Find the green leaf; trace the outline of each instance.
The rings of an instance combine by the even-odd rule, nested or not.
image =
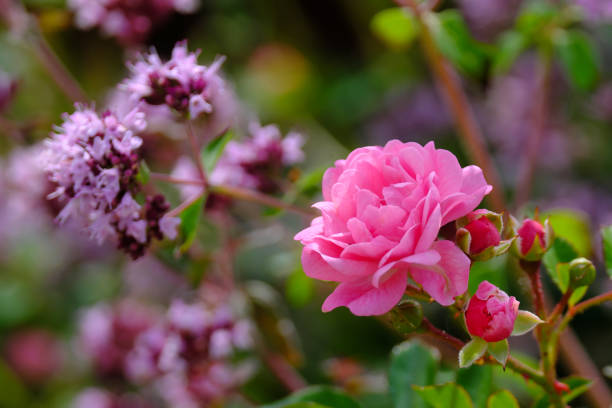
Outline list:
[[[296,183],[296,192],[304,194],[312,194],[313,191],[318,193],[321,189],[322,179],[327,167],[319,168],[309,172],[301,176]]]
[[[607,274],[612,278],[612,225],[601,228],[601,231],[603,248],[606,270]]]
[[[322,405],[317,403],[311,402],[300,402],[296,403],[293,403],[288,405],[282,406],[285,408],[335,408],[326,405]]]
[[[533,38],[537,32],[549,25],[559,14],[558,9],[551,4],[545,1],[531,1],[523,9],[521,13],[517,18],[516,26],[519,31],[529,38]]]
[[[564,294],[567,291],[569,282],[569,262],[578,257],[578,253],[568,241],[560,237],[556,237],[550,248],[544,255],[542,260],[545,268],[553,281]]]
[[[469,395],[461,386],[453,383],[447,383],[447,384],[435,386],[424,386],[426,387],[413,386],[416,392],[433,408],[471,408],[473,405]]]
[[[573,306],[581,300],[586,293],[588,289],[588,286],[583,286],[578,288],[573,292],[568,301],[569,306]]]
[[[390,8],[379,12],[372,18],[370,26],[373,33],[390,48],[399,49],[405,49],[409,47],[417,37],[419,32],[419,25],[417,20],[406,8]]]
[[[561,381],[569,386],[570,390],[568,393],[563,395],[563,400],[566,404],[579,396],[589,389],[592,384],[592,381],[587,379],[575,376],[562,379]]]
[[[566,31],[561,31],[555,36],[554,41],[555,48],[558,53],[563,67],[570,81],[574,87],[586,91],[593,89],[599,77],[599,73],[598,58],[595,46],[591,42],[590,38],[580,31],[576,30],[568,30]]]
[[[471,341],[464,345],[464,347],[460,350],[458,358],[459,358],[459,367],[467,367],[473,364],[477,360],[484,355],[487,349],[487,342],[479,337],[474,337]]]
[[[545,322],[536,315],[528,311],[523,310],[519,310],[517,317],[515,321],[513,330],[511,335],[516,336],[524,334],[530,331],[534,328],[539,324]]]
[[[490,396],[487,401],[487,408],[520,408],[518,402],[514,396],[510,392],[506,390],[502,390]]]
[[[202,150],[201,155],[202,162],[205,170],[208,175],[213,171],[227,144],[234,136],[233,130],[228,130],[227,132],[213,140]]]
[[[456,382],[461,386],[466,389],[473,401],[475,406],[479,408],[486,408],[487,397],[491,391],[493,383],[493,369],[491,365],[473,365],[469,367],[458,369],[456,378]]]
[[[150,170],[145,161],[141,160],[136,179],[139,184],[143,185],[147,184],[150,178]]]
[[[298,266],[291,274],[288,278],[285,286],[286,296],[290,303],[297,307],[305,306],[312,297],[314,290],[314,283],[312,279],[306,276],[302,268]]]
[[[438,361],[439,357],[428,347],[417,341],[413,341],[405,342],[395,347],[391,354],[391,362],[389,373],[390,392],[394,403],[394,408],[403,408],[407,407],[416,408],[425,408],[426,406],[424,402],[412,388],[413,385],[423,386],[433,384],[438,366]]]
[[[349,396],[341,390],[333,387],[325,386],[312,386],[296,392],[281,400],[274,403],[262,406],[260,408],[318,408],[321,406],[333,408],[360,408],[361,406]],[[308,403],[317,403],[314,405],[299,405],[299,403]]]
[[[511,68],[515,61],[525,49],[528,44],[528,38],[523,33],[516,31],[508,31],[501,36],[494,58],[492,69],[495,75],[499,75],[505,73]]]
[[[438,13],[430,13],[425,15],[425,19],[432,31],[434,38],[440,50],[458,69],[467,74],[477,77],[481,77],[484,73],[486,67],[488,56],[485,47],[474,39],[470,33],[461,14],[456,10],[449,9]]]
[[[560,209],[547,212],[543,215],[543,219],[547,217],[556,237],[560,237],[564,239],[572,245],[578,253],[579,256],[588,257],[592,254],[591,230],[588,218],[585,214],[577,211],[566,209]]]
[[[498,342],[494,342],[488,343],[488,350],[491,355],[501,364],[505,367],[509,354],[509,348],[508,339],[503,340]]]
[[[178,250],[182,253],[186,252],[190,247],[195,239],[203,208],[205,201],[205,197],[202,196],[187,207],[181,212],[179,216],[181,220],[180,228],[181,240],[181,244]]]

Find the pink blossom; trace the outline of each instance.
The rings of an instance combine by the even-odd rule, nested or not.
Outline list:
[[[276,125],[270,125],[262,126],[257,123],[252,123],[249,127],[249,138],[242,141],[230,141],[212,174],[210,178],[213,184],[226,184],[255,189],[268,193],[277,191],[280,178],[285,167],[304,161],[304,154],[302,148],[304,141],[303,136],[295,132],[290,132],[284,138]]]
[[[5,346],[5,352],[9,363],[14,370],[18,374],[27,381],[35,383],[46,381],[55,374],[60,367],[61,359],[61,350],[58,342],[51,332],[41,329],[31,329],[18,332],[8,337]]]
[[[509,297],[506,293],[487,281],[482,281],[475,294],[470,300],[465,313],[465,319],[468,331],[471,335],[480,337],[488,342],[497,342],[509,337],[513,330],[515,321],[518,313],[519,302],[513,297]]]
[[[150,54],[142,55],[139,61],[129,65],[132,75],[120,85],[121,89],[128,92],[133,101],[143,101],[152,106],[164,105],[183,116],[193,119],[213,113],[218,105],[228,103],[227,95],[232,93],[227,88],[225,82],[219,75],[219,70],[225,58],[217,58],[210,66],[199,65],[197,61],[200,51],[192,52],[188,51],[186,42],[180,42],[175,45],[170,60],[163,62],[154,49]]]
[[[436,149],[432,141],[425,146],[392,140],[383,147],[373,146],[356,149],[344,160],[340,160],[324,174],[322,186],[324,200],[314,205],[323,215],[313,220],[310,226],[294,237],[303,244],[302,261],[305,273],[312,278],[340,283],[323,304],[323,311],[329,311],[340,306],[347,306],[355,315],[378,315],[388,311],[402,298],[409,276],[442,305],[452,305],[455,296],[463,294],[467,288],[470,260],[453,242],[436,239],[441,226],[467,214],[474,209],[491,189],[484,179],[481,169],[475,166],[461,167],[456,157],[447,150]]]

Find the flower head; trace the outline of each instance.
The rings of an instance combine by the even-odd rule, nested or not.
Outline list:
[[[279,187],[279,180],[283,170],[288,166],[301,162],[304,158],[302,147],[305,139],[298,133],[290,132],[284,138],[276,125],[270,125],[262,126],[253,122],[249,127],[250,137],[241,142],[231,140],[227,145],[223,155],[211,175],[211,183],[216,184],[227,184],[256,189],[263,192],[270,193],[277,191]]]
[[[127,45],[141,43],[145,41],[153,28],[168,18],[172,12],[191,13],[197,8],[199,1],[193,0],[68,0],[68,6],[74,11],[76,24],[80,29],[90,29],[98,26],[105,35],[116,38],[122,43]]]
[[[543,224],[536,220],[530,219],[525,219],[517,230],[517,235],[513,245],[513,251],[521,258],[530,261],[539,260],[553,243],[553,232],[547,220]]]
[[[475,294],[470,300],[465,313],[465,319],[468,331],[471,335],[480,337],[488,342],[497,342],[505,339],[511,335],[514,328],[514,324],[518,314],[519,302],[513,297],[509,297],[506,293],[487,281],[482,281]]]
[[[163,196],[148,197],[144,205],[139,204],[135,198],[140,189],[137,177],[139,169],[139,148],[143,141],[138,135],[146,126],[143,114],[136,109],[121,117],[109,111],[101,115],[90,109],[80,108],[72,114],[64,116],[64,122],[45,142],[44,167],[56,189],[48,198],[56,198],[65,204],[58,216],[59,223],[71,221],[100,243],[110,239],[116,241],[119,247],[135,258],[141,256],[153,238],[162,239],[164,234],[159,226],[168,207]],[[164,228],[167,234],[171,228]]]
[[[237,319],[225,305],[215,307],[199,302],[189,304],[177,299],[172,303],[164,322],[144,332],[139,338],[127,361],[128,375],[136,382],[156,380],[164,398],[173,406],[180,406],[184,403],[188,406],[201,406],[225,395],[244,380],[246,372],[241,366],[232,364],[229,360],[238,350],[250,348],[252,343],[250,324],[246,321]]]
[[[302,261],[305,273],[310,277],[340,283],[323,305],[323,311],[328,311],[340,306],[347,306],[355,315],[373,315],[385,313],[398,303],[404,292],[409,276],[442,305],[452,305],[455,296],[463,294],[467,288],[470,260],[453,242],[437,239],[441,226],[467,214],[474,209],[491,189],[484,179],[481,169],[475,166],[461,167],[453,154],[446,150],[436,149],[432,141],[425,146],[392,140],[383,147],[373,146],[356,149],[344,160],[337,161],[334,167],[327,170],[323,179],[323,201],[313,205],[323,213],[313,220],[310,226],[294,237],[303,244]]]
[[[218,58],[209,67],[198,64],[197,59],[200,52],[188,52],[186,42],[180,42],[174,47],[170,60],[163,62],[154,49],[150,54],[142,56],[140,60],[128,66],[133,75],[121,84],[121,88],[129,93],[134,100],[143,101],[150,105],[164,105],[185,117],[194,118],[210,114],[215,110],[215,106],[219,100],[224,100],[224,94],[228,92],[225,88],[225,83],[218,73],[224,58]]]

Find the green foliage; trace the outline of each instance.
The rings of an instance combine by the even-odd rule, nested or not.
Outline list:
[[[341,390],[332,387],[324,386],[313,386],[296,392],[285,398],[275,403],[262,406],[261,408],[317,408],[321,407],[340,408],[360,408],[360,405],[353,399]]]
[[[573,376],[562,380],[561,381],[569,386],[570,390],[568,393],[564,394],[562,399],[565,404],[570,402],[588,390],[592,383],[592,381],[582,378]],[[549,395],[543,394],[536,402],[532,408],[549,408],[550,404],[550,400]]]
[[[491,355],[501,364],[505,367],[509,354],[509,344],[507,339],[496,342],[492,342],[488,344],[488,350]]]
[[[419,24],[415,17],[405,8],[391,8],[380,11],[372,18],[370,26],[373,33],[382,41],[391,48],[402,50],[408,48],[418,36],[419,32]]]
[[[417,341],[409,341],[396,346],[393,350],[391,356],[391,364],[389,370],[389,379],[390,391],[394,404],[394,408],[426,408],[425,402],[419,397],[419,393],[412,388],[412,386],[425,386],[433,384],[438,366],[438,361],[439,357],[428,347]]]
[[[471,408],[473,405],[469,395],[463,387],[453,383],[449,383],[441,385],[420,387],[418,386],[412,386],[415,390],[427,403],[431,408]]]
[[[567,209],[560,209],[546,212],[542,218],[548,218],[549,222],[552,227],[555,236],[563,238],[571,244],[577,251],[579,256],[589,257],[592,253],[591,230],[587,216],[580,212]]]
[[[201,152],[201,158],[204,168],[207,174],[213,171],[227,144],[234,136],[233,130],[229,130],[220,136],[211,141]]]
[[[492,70],[495,75],[499,75],[504,73],[509,70],[515,61],[525,49],[527,47],[529,40],[522,32],[516,31],[508,31],[501,36],[493,59]]]
[[[458,369],[457,373],[456,382],[468,392],[474,403],[475,407],[480,408],[486,408],[487,398],[491,391],[493,384],[493,367],[490,365],[473,365],[469,367]]]
[[[181,212],[179,216],[181,220],[180,229],[181,239],[181,243],[179,247],[180,252],[186,252],[191,246],[196,236],[198,227],[201,217],[205,200],[204,195],[192,203]]]
[[[141,161],[136,178],[137,182],[142,185],[143,185],[147,184],[150,178],[150,170],[148,166],[145,161],[146,160],[141,160]]]
[[[487,401],[487,408],[519,408],[519,405],[516,399],[510,392],[506,390],[502,390],[490,396]]]
[[[473,262],[470,271],[468,285],[468,292],[473,295],[482,281],[486,280],[505,291],[509,291],[507,260],[507,255],[505,254],[483,262]]]
[[[611,226],[607,226],[601,229],[602,240],[604,256],[606,269],[608,275],[612,278],[612,224]]]
[[[526,7],[524,7],[520,15],[517,17],[516,28],[526,36],[535,40],[547,40],[546,35],[542,35],[542,31],[551,26],[559,14],[558,9],[552,4],[546,1],[539,0],[527,3]]]
[[[286,281],[285,291],[288,300],[293,306],[300,307],[306,305],[312,298],[314,290],[314,283],[312,279],[305,275],[305,274],[300,264],[291,274]]]
[[[466,343],[460,351],[458,356],[459,360],[459,367],[467,367],[473,364],[477,360],[483,356],[487,349],[487,342],[479,337],[474,337],[470,342]]]
[[[543,322],[538,316],[528,311],[520,310],[517,315],[512,333],[513,336],[521,335],[531,331],[534,327]]]
[[[420,303],[410,299],[406,299],[401,302],[387,314],[389,320],[394,329],[400,334],[404,334],[412,332],[418,329],[421,325],[423,318],[423,310]]]
[[[484,73],[488,58],[487,52],[484,46],[476,41],[472,36],[468,29],[462,16],[457,10],[446,10],[439,13],[426,15],[426,21],[433,33],[436,42],[441,52],[460,70],[466,74],[476,77],[481,77]]]
[[[543,257],[542,261],[548,273],[553,281],[564,294],[567,291],[569,283],[569,263],[578,256],[578,252],[574,248],[565,238],[556,237],[552,245]]]
[[[310,196],[317,193],[321,191],[321,185],[322,179],[327,167],[321,167],[302,175],[298,180],[295,185],[297,193],[305,194]]]
[[[590,38],[580,31],[576,30],[569,30],[565,31],[561,31],[554,37],[554,44],[565,72],[573,86],[581,90],[587,91],[592,90],[596,84],[599,77],[599,73],[598,58],[595,46],[591,42]]]

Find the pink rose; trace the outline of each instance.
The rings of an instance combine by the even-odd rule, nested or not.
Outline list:
[[[513,297],[509,297],[506,293],[487,281],[482,281],[475,294],[470,300],[465,313],[465,319],[468,331],[471,335],[480,337],[488,342],[497,342],[506,339],[512,333],[518,312],[519,302]]]
[[[440,227],[471,212],[491,190],[479,168],[475,166],[461,167],[456,157],[447,150],[436,149],[432,141],[425,146],[392,140],[383,147],[374,146],[359,148],[349,154],[347,160],[340,160],[324,174],[322,186],[324,200],[314,205],[323,214],[312,221],[311,226],[298,233],[295,238],[303,243],[302,263],[306,274],[312,278],[340,283],[323,304],[323,311],[329,311],[340,306],[347,306],[355,315],[377,315],[385,313],[398,303],[404,293],[409,276],[442,305],[452,305],[455,297],[466,292],[470,262],[468,258],[453,242],[437,239]]]

